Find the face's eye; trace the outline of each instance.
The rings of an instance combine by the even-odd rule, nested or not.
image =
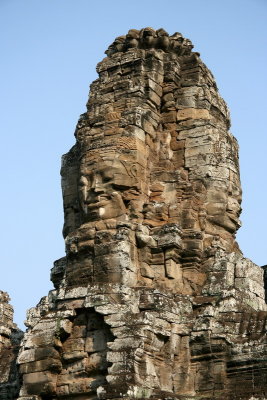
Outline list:
[[[83,187],[88,185],[88,181],[86,177],[82,176],[80,179],[79,184],[80,187]]]
[[[112,179],[112,177],[108,176],[104,176],[103,178],[103,182],[106,183],[111,181]]]
[[[105,183],[112,181],[114,178],[114,170],[106,169],[103,172],[102,170],[101,176],[102,182]]]

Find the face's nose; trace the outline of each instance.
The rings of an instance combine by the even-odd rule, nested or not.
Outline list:
[[[91,184],[91,190],[92,190],[96,193],[103,193],[103,183],[101,178],[102,177],[98,175],[100,174],[95,174],[92,179]]]
[[[88,181],[86,177],[84,176],[83,175],[80,179],[79,186],[79,191],[82,201],[85,201],[87,196],[88,185]]]

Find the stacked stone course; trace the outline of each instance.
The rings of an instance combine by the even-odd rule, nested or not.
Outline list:
[[[107,57],[97,65],[98,79],[92,83],[86,112],[80,116],[75,132],[76,144],[62,159],[62,184],[64,208],[64,236],[66,244],[66,256],[55,262],[50,275],[55,287],[36,307],[28,312],[26,332],[18,359],[22,381],[19,400],[146,399],[164,399],[247,400],[267,398],[266,325],[267,314],[262,270],[243,256],[235,240],[235,234],[240,225],[241,197],[237,141],[229,131],[230,123],[229,112],[211,73],[193,50],[193,44],[179,33],[170,36],[162,29],[145,28],[140,31],[132,29],[127,35],[118,37],[106,51]]]
[[[20,341],[21,341],[23,334],[13,322],[13,307],[9,303],[9,297],[6,292],[0,291],[0,400],[12,400],[18,397],[20,384],[19,379],[18,369],[16,365],[16,359],[18,354]]]

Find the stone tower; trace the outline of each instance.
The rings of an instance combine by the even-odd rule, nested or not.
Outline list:
[[[51,274],[55,289],[28,313],[27,329],[18,360],[22,381],[19,400],[156,399],[267,399],[266,324],[267,308],[265,304],[262,269],[243,257],[234,237],[240,224],[239,220],[241,197],[237,142],[229,131],[230,123],[227,106],[219,94],[212,74],[193,50],[192,42],[177,32],[171,36],[162,29],[145,28],[139,31],[131,29],[126,36],[118,36],[106,52],[107,57],[97,65],[98,79],[92,83],[86,112],[79,119],[75,133],[77,143],[62,159],[62,183],[65,219],[63,232],[66,244],[66,256],[56,261]]]

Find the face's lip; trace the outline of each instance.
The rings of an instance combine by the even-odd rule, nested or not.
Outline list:
[[[108,204],[110,200],[110,196],[106,194],[102,194],[98,196],[97,197],[98,201],[86,201],[85,203],[88,209],[91,209],[103,207]]]
[[[228,210],[226,211],[229,218],[230,219],[233,221],[235,221],[235,222],[239,220],[239,217],[236,212]]]
[[[108,200],[104,200],[102,201],[101,201],[93,203],[87,203],[87,208],[90,209],[98,208],[103,207],[108,204],[109,201]]]

